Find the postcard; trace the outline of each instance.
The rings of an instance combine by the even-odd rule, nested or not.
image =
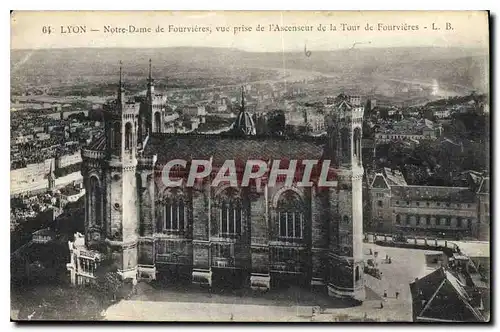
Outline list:
[[[12,11],[11,16],[11,128],[10,155],[11,321],[21,322],[51,320],[90,321],[197,322],[343,322],[485,323],[490,321],[490,141],[489,12],[485,11],[115,11]]]

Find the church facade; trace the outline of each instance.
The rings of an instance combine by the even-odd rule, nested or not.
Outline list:
[[[148,90],[145,102],[139,103],[126,100],[120,77],[117,99],[105,111],[105,134],[82,150],[82,171],[85,189],[85,234],[70,243],[71,261],[68,266],[73,284],[91,283],[97,266],[106,259],[113,261],[122,277],[143,280],[167,279],[181,276],[197,283],[212,285],[238,279],[243,286],[267,290],[283,280],[292,280],[304,285],[323,286],[331,296],[364,300],[362,241],[363,237],[362,196],[361,128],[364,110],[358,97],[339,95],[327,110],[327,138],[308,138],[260,137],[256,135],[251,118],[245,110],[243,96],[241,113],[231,131],[224,135],[170,134],[160,132],[164,97],[155,95],[150,66]],[[293,160],[330,161],[330,173],[334,175],[335,186],[323,187],[313,180],[311,186],[302,186],[293,174],[293,181],[279,181],[271,187],[266,176],[247,186],[236,187],[221,183],[214,187],[210,181],[226,160],[234,160],[237,166],[252,158],[268,162],[279,160],[286,164]],[[169,177],[175,179],[186,179],[186,171],[194,159],[211,160],[212,172],[206,179],[189,186],[167,187],[161,179],[165,164],[173,160],[186,160],[186,167],[170,168]],[[243,170],[237,167],[238,177]]]

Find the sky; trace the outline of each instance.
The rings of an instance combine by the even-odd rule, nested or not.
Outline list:
[[[139,48],[195,46],[198,47],[222,47],[235,48],[247,51],[266,52],[312,50],[330,50],[355,47],[396,47],[429,46],[479,48],[488,49],[488,17],[486,12],[404,11],[384,12],[380,11],[322,12],[261,11],[257,12],[165,12],[159,11],[99,12],[95,11],[65,12],[43,12],[15,11],[11,16],[11,49],[32,49],[94,47],[116,47]],[[136,29],[149,27],[152,31],[148,33],[113,33],[104,31],[106,26],[110,31],[114,28],[128,29],[132,24]],[[313,31],[267,31],[271,24],[273,28],[277,26],[307,26]],[[207,27],[211,32],[168,32],[169,27]],[[401,29],[418,27],[418,30],[378,30],[382,27],[397,26]],[[77,33],[67,33],[72,26],[84,27],[87,32]],[[216,27],[230,27],[230,32],[217,31]],[[235,27],[245,29],[251,27],[252,31],[234,32]],[[343,31],[342,25],[358,28]],[[325,27],[327,31],[317,31],[320,24]],[[258,25],[262,26],[266,31],[255,31]],[[336,27],[338,31],[330,31],[331,24]],[[159,25],[165,32],[155,32]],[[368,24],[374,30],[366,30]]]

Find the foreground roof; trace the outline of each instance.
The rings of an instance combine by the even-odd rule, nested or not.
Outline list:
[[[454,321],[483,321],[484,319],[479,311],[471,305],[473,299],[467,288],[454,274],[442,267],[410,284],[413,301],[413,307],[414,315],[420,320],[427,320],[431,321],[435,320]]]

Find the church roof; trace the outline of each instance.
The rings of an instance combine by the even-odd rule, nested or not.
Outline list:
[[[151,155],[156,154],[160,163],[174,159],[182,159],[186,160],[199,159],[208,159],[213,158],[213,162],[222,163],[227,160],[237,160],[244,161],[254,159],[266,160],[277,159],[295,159],[302,160],[309,159],[320,160],[323,154],[323,141],[319,140],[307,139],[272,138],[268,137],[252,136],[236,137],[232,136],[214,135],[174,134],[152,134],[149,139],[144,151],[145,155]]]

